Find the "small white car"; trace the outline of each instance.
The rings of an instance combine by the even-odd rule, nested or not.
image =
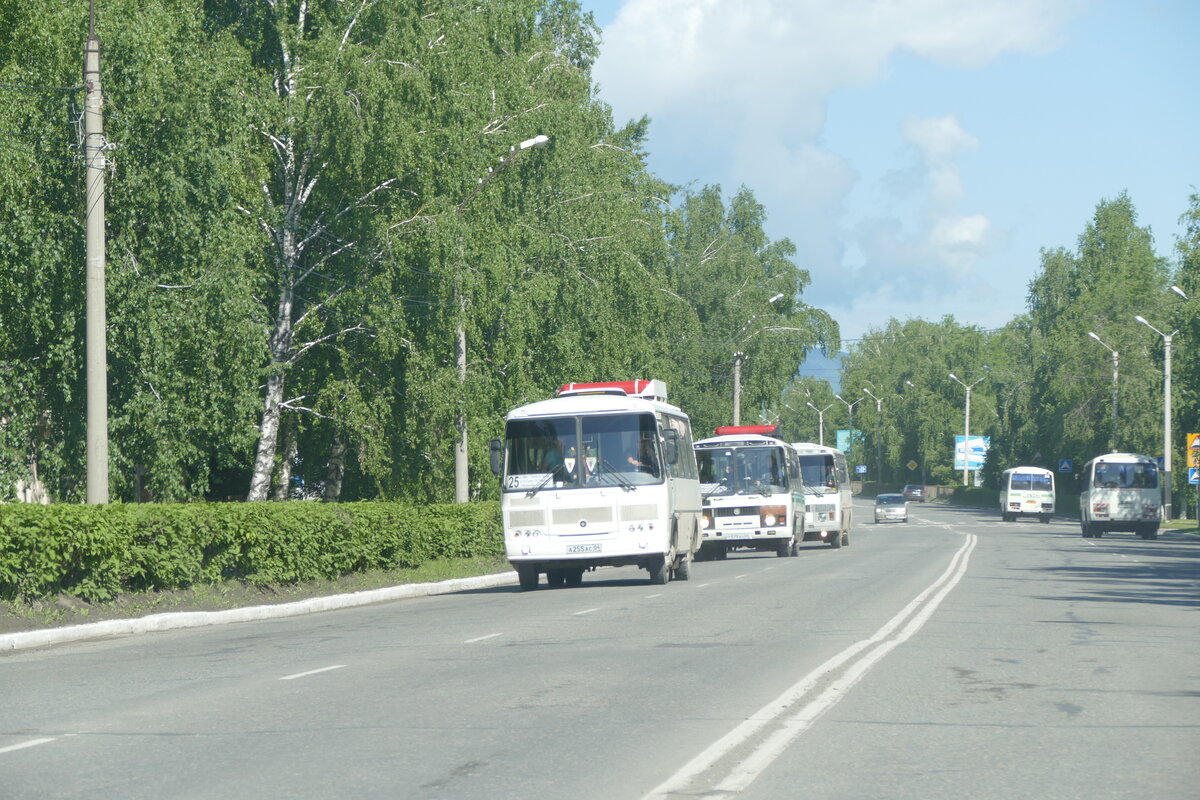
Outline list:
[[[896,493],[877,494],[874,510],[875,522],[896,521],[908,523],[907,504],[903,494]]]

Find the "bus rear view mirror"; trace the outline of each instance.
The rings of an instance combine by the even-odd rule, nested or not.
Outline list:
[[[503,463],[503,444],[501,440],[497,438],[492,438],[489,443],[490,455],[490,467],[493,474],[498,476],[501,474]]]

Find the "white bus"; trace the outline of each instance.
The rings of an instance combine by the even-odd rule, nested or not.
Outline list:
[[[771,435],[777,428],[773,425],[717,427],[715,436],[694,442],[703,500],[702,545],[698,560],[710,558],[724,559],[731,550],[742,548],[773,552],[781,557],[798,555],[799,542],[803,535],[804,497],[801,487],[798,457],[794,449],[784,441]]]
[[[1004,522],[1014,521],[1021,515],[1037,516],[1042,523],[1049,523],[1055,509],[1055,496],[1054,473],[1046,469],[1029,466],[1009,468],[1002,473],[1000,492],[1000,508]]]
[[[1127,453],[1110,453],[1095,458],[1085,464],[1080,475],[1080,511],[1082,534],[1084,538],[1099,538],[1107,531],[1130,531],[1145,539],[1156,539],[1161,519],[1161,494],[1158,468],[1155,460],[1147,456]]]
[[[661,380],[564,385],[554,398],[519,407],[507,414],[504,440],[491,440],[491,470],[502,477],[501,507],[507,558],[516,570],[522,590],[536,589],[542,573],[551,587],[579,585],[585,571],[601,566],[636,565],[649,571],[651,583],[689,579],[692,559],[700,545],[701,500],[689,420],[684,412],[666,402],[666,386]]]
[[[793,447],[798,454],[805,498],[804,541],[816,540],[826,542],[835,548],[848,545],[853,515],[850,478],[844,453],[834,448],[812,443],[793,443]]]

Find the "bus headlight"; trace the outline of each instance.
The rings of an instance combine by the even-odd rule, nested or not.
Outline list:
[[[713,528],[713,518],[711,514],[705,513],[703,516],[703,526],[705,529],[709,529]]]
[[[787,512],[786,506],[770,506],[760,508],[760,522],[762,527],[772,527],[785,524]]]

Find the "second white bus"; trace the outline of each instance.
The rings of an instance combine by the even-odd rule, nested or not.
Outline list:
[[[776,425],[724,426],[716,428],[716,436],[696,441],[695,448],[703,496],[702,543],[700,557],[724,559],[731,550],[741,548],[773,552],[780,556],[796,556],[803,532],[804,502],[797,454],[787,443],[773,436]]]

